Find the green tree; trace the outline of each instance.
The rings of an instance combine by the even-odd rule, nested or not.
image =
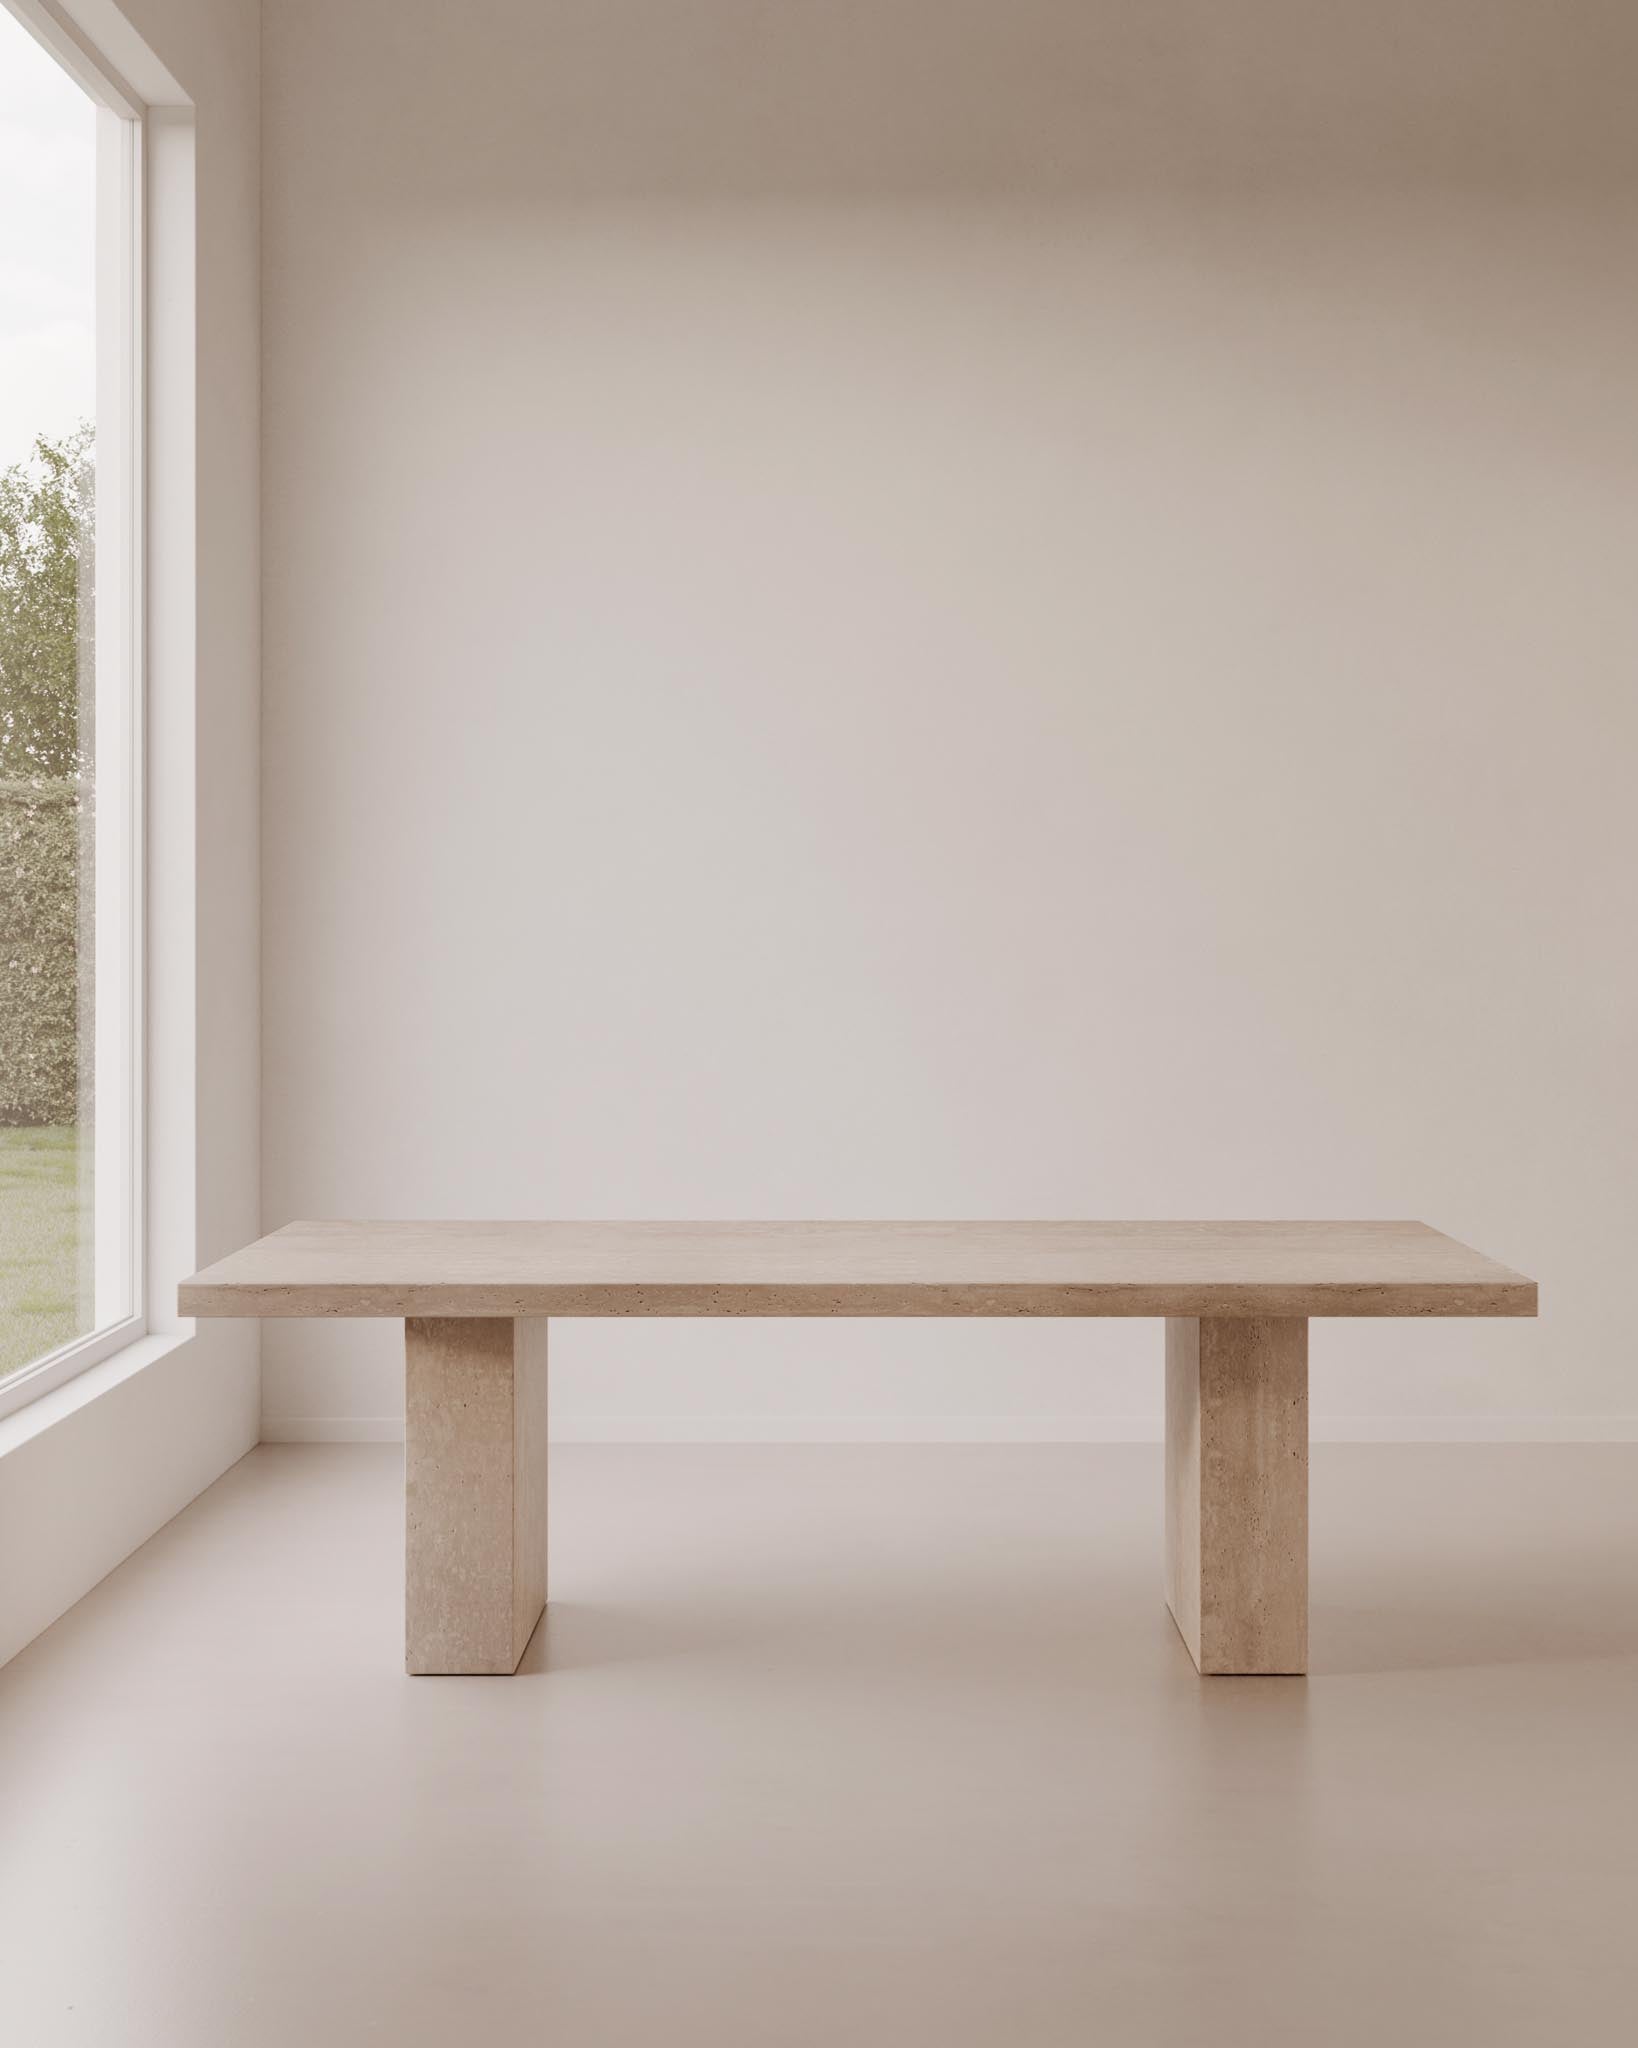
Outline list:
[[[79,1012],[88,988],[80,973],[80,948],[90,940],[81,881],[81,840],[92,792],[92,731],[82,708],[81,676],[91,674],[92,431],[86,426],[58,440],[39,436],[28,460],[0,474],[0,1125],[70,1125],[80,1113]]]
[[[84,425],[59,440],[38,436],[29,459],[0,474],[0,779],[78,780],[89,772],[91,734],[81,711],[80,674],[89,674],[92,644],[91,549],[94,478],[91,426]]]
[[[0,780],[0,1127],[68,1125],[80,1114],[78,951],[81,921],[79,878],[80,784],[63,779]]]

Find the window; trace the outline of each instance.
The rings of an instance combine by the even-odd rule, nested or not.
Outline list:
[[[142,1331],[140,1232],[140,700],[138,539],[140,121],[51,16],[28,0],[0,0],[0,584],[0,1413],[63,1379]]]

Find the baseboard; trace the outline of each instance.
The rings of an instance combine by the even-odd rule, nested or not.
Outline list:
[[[1317,1443],[1586,1444],[1638,1442],[1638,1415],[1502,1415],[1462,1416],[1357,1416],[1313,1417],[1310,1440]]]
[[[356,1418],[351,1417],[285,1418],[263,1416],[260,1441],[265,1444],[345,1444],[404,1443],[405,1425],[402,1416]]]
[[[1050,1444],[1055,1443],[1104,1444],[1159,1443],[1162,1431],[1159,1416],[905,1415],[705,1415],[603,1416],[582,1414],[553,1417],[552,1440],[561,1443],[697,1444],[712,1443]],[[1386,1416],[1315,1416],[1310,1435],[1316,1443],[1638,1443],[1638,1416],[1566,1415]],[[264,1417],[261,1440],[270,1443],[400,1443],[405,1435],[402,1417]]]

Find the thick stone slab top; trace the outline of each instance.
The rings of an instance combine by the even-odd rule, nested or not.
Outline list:
[[[1036,1221],[622,1222],[296,1221],[196,1274],[179,1289],[183,1315],[228,1317],[429,1316],[1532,1316],[1538,1307],[1536,1283],[1418,1221],[1199,1222]]]

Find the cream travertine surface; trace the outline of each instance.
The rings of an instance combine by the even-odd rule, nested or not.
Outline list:
[[[330,1222],[295,1222],[194,1276],[180,1289],[183,1314],[267,1316],[525,1315],[622,1316],[1533,1315],[1535,1283],[1419,1222],[838,1221],[834,1222]]]

